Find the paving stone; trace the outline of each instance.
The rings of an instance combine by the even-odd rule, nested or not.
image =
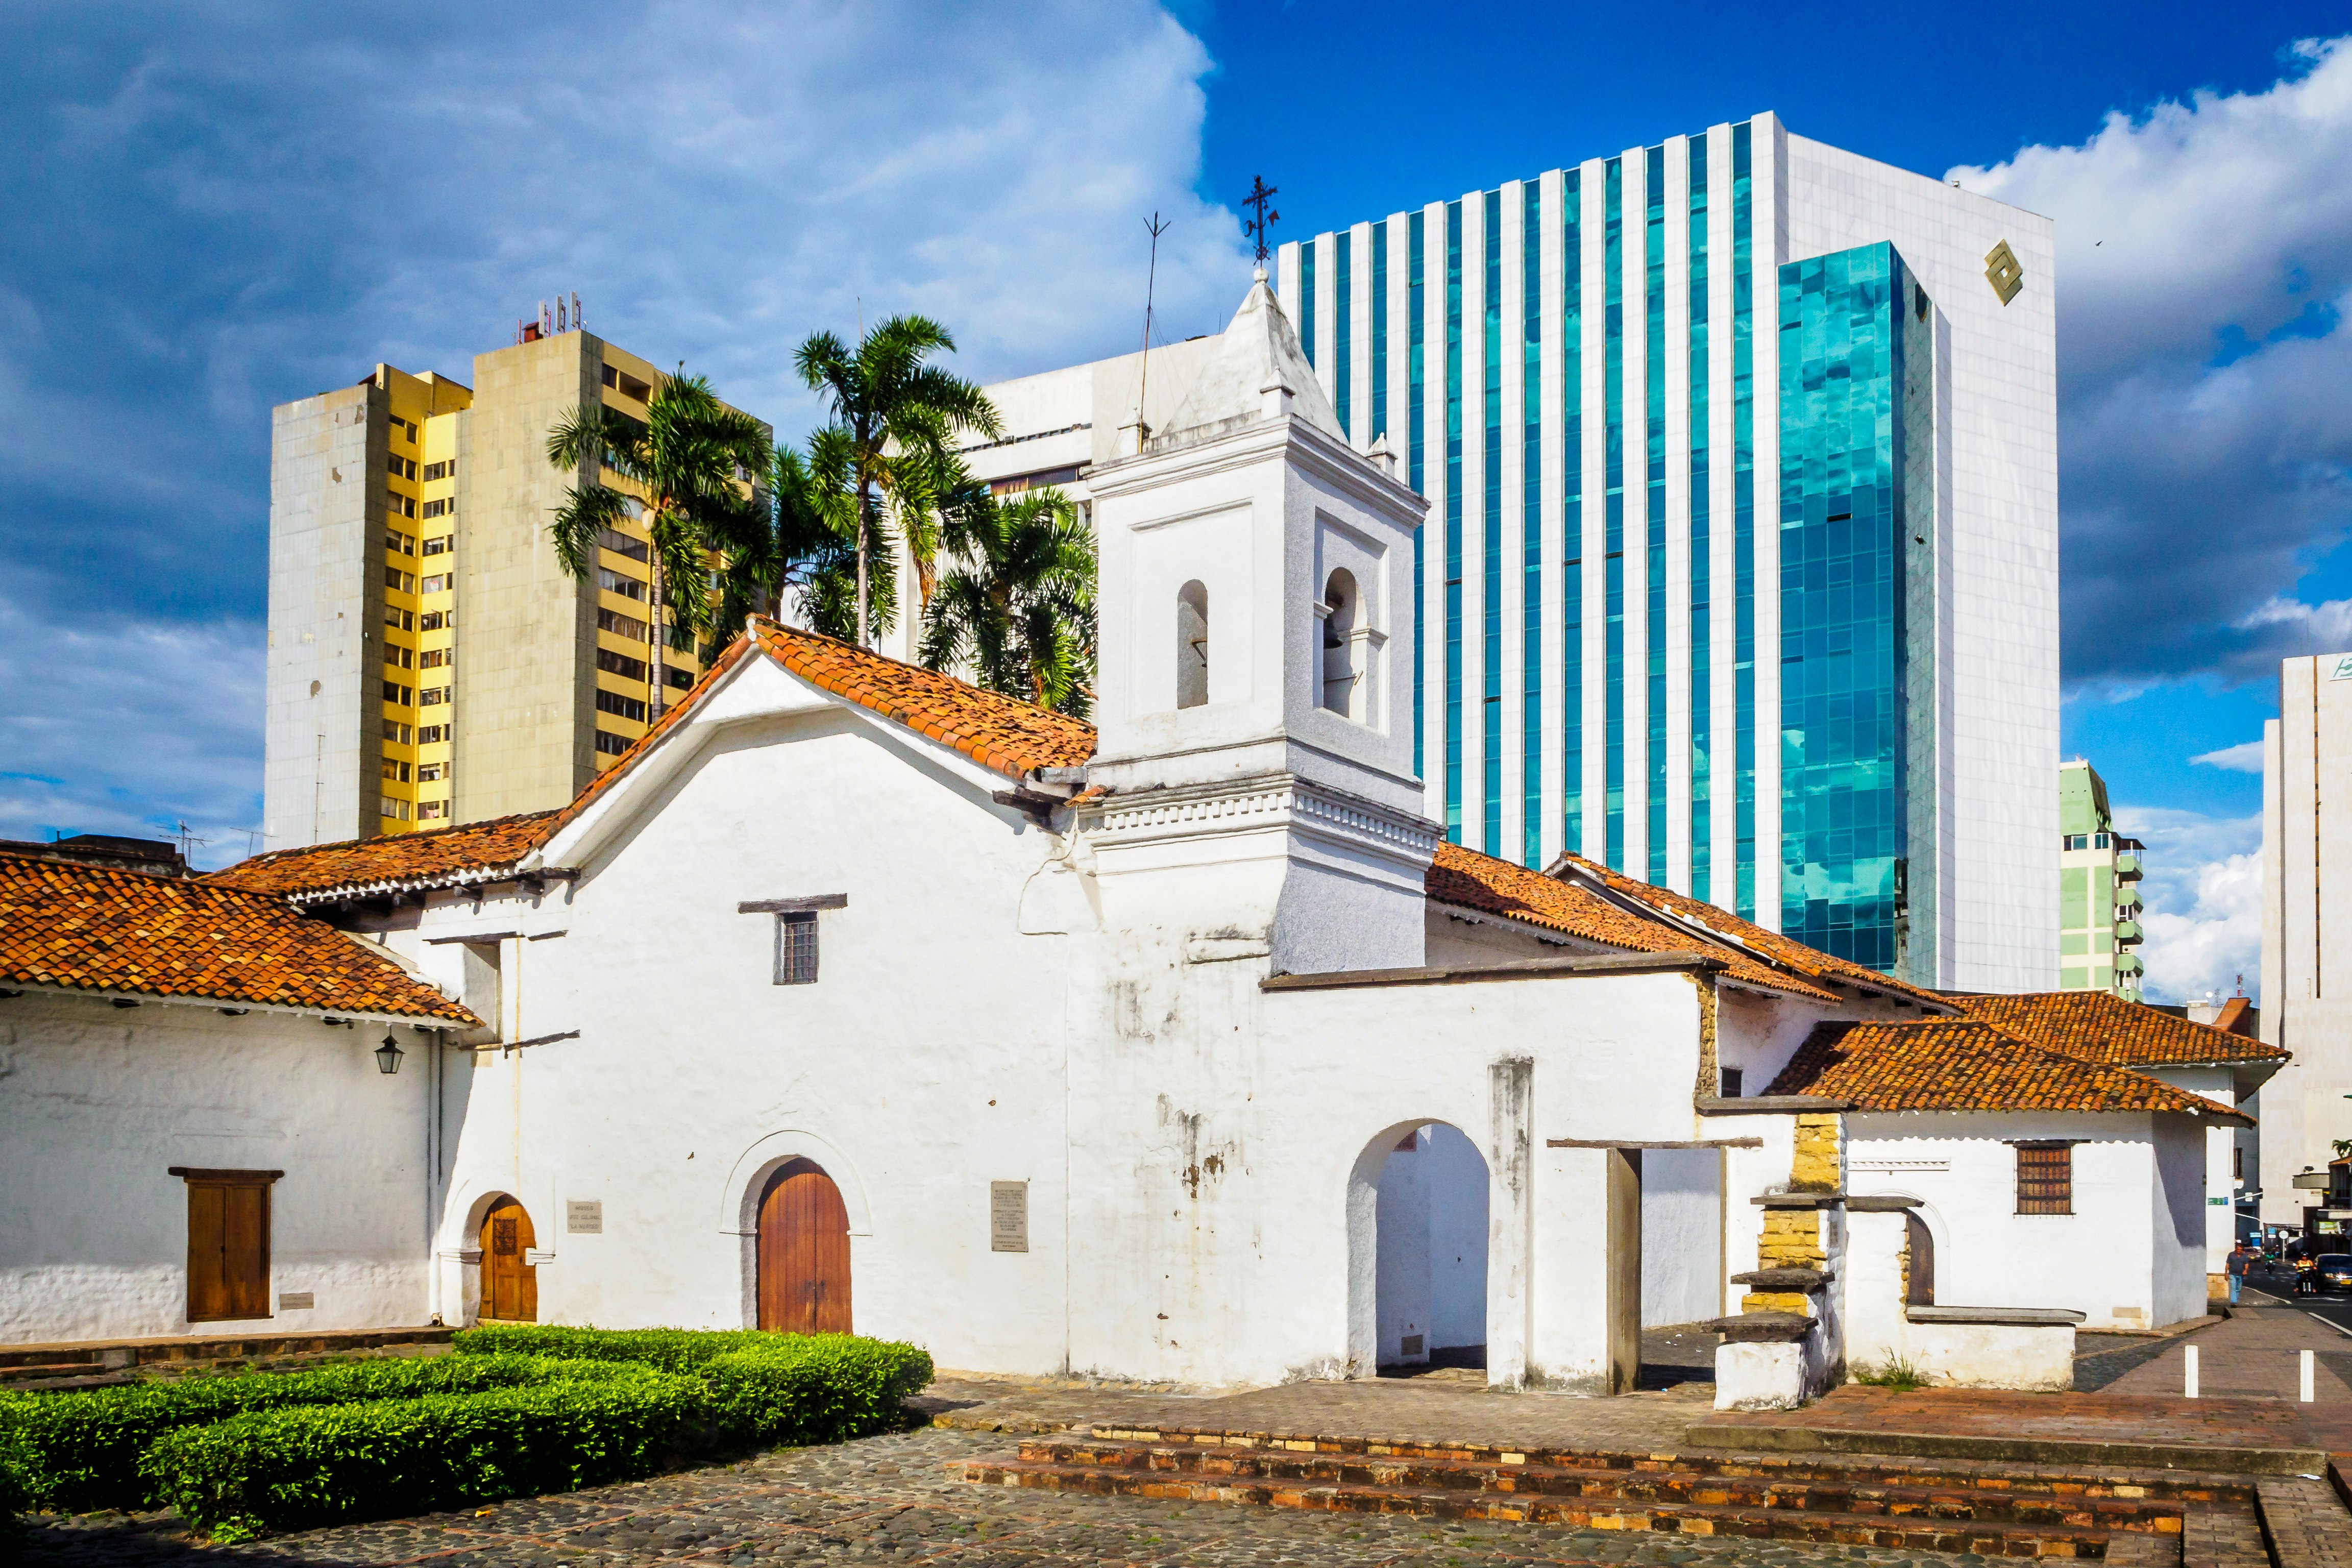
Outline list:
[[[829,1448],[778,1451],[744,1463],[696,1469],[621,1486],[408,1520],[371,1521],[226,1548],[190,1542],[172,1516],[37,1517],[21,1545],[26,1568],[383,1568],[431,1562],[435,1568],[637,1568],[646,1564],[927,1563],[945,1568],[1026,1568],[1087,1563],[1181,1568],[1280,1564],[1328,1568],[1399,1564],[1475,1568],[1482,1564],[1752,1564],[1759,1568],[1824,1568],[1832,1563],[1897,1568],[1922,1563],[1918,1552],[1750,1540],[1719,1542],[1371,1516],[1336,1517],[1228,1505],[1051,1493],[970,1485],[954,1473],[960,1460],[1005,1450],[1001,1435],[936,1427]],[[1969,1562],[1931,1555],[1929,1564]],[[1625,1403],[1588,1401],[1588,1410]]]

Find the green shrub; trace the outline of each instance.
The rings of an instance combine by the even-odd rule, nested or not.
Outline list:
[[[360,1361],[304,1372],[209,1374],[99,1389],[14,1394],[0,1403],[0,1422],[17,1433],[24,1458],[23,1482],[32,1507],[69,1512],[143,1508],[151,1496],[138,1470],[141,1455],[165,1432],[284,1405],[326,1405],[491,1389],[578,1375],[580,1365],[504,1355]]]
[[[0,1408],[0,1539],[14,1533],[19,1524],[16,1516],[33,1507],[28,1477],[32,1468],[32,1453],[20,1427],[10,1418],[5,1408]]]
[[[140,1466],[155,1498],[175,1507],[191,1525],[224,1542],[345,1521],[428,1511],[503,1498],[572,1489],[643,1476],[688,1442],[704,1393],[691,1380],[631,1366],[531,1385],[344,1405],[283,1406],[164,1433],[154,1441]]]
[[[904,1401],[929,1384],[933,1368],[929,1355],[910,1345],[838,1335],[791,1336],[779,1344],[733,1351],[712,1357],[694,1370],[710,1391],[714,1416],[726,1435],[739,1442],[809,1444],[843,1441],[894,1429],[904,1424]]]
[[[902,1402],[929,1384],[933,1370],[929,1354],[910,1345],[840,1334],[798,1335],[755,1331],[605,1330],[543,1325],[498,1325],[461,1331],[456,1338],[460,1352],[479,1355],[508,1353],[645,1363],[701,1378],[711,1389],[712,1411],[723,1437],[738,1442],[797,1443],[841,1441],[894,1428],[903,1420]]]
[[[692,1330],[676,1329],[615,1330],[531,1324],[500,1324],[463,1330],[454,1337],[455,1349],[461,1354],[517,1354],[563,1359],[642,1363],[677,1373],[696,1368],[718,1355],[746,1350],[768,1348],[805,1337],[753,1330]]]

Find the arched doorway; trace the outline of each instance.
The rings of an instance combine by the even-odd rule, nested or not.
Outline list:
[[[759,1205],[757,1258],[757,1326],[763,1330],[802,1333],[853,1331],[848,1218],[839,1190],[819,1165],[797,1157],[780,1166],[768,1179]]]
[[[1932,1306],[1936,1304],[1936,1279],[1934,1237],[1926,1222],[1917,1213],[1906,1210],[1905,1304],[1912,1306]]]
[[[1397,1141],[1379,1172],[1376,1229],[1377,1364],[1382,1372],[1417,1373],[1433,1368],[1483,1368],[1486,1364],[1488,1169],[1479,1151],[1458,1128],[1433,1121],[1405,1133]]]
[[[536,1272],[527,1255],[536,1247],[535,1233],[527,1212],[517,1199],[502,1194],[492,1200],[485,1215],[480,1231],[481,1273],[480,1319],[488,1321],[537,1321]]]

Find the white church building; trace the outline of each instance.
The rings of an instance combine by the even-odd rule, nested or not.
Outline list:
[[[400,1090],[215,1052],[215,1100],[329,1100],[199,1160],[196,1114],[117,1126],[121,1101],[196,1093],[163,1034],[93,1055],[86,1026],[119,1001],[0,937],[2,1113],[64,1119],[42,1172],[9,1170],[12,1189],[57,1194],[43,1224],[0,1215],[0,1339],[190,1332],[196,1317],[163,1289],[176,1221],[135,1248],[151,1288],[120,1312],[58,1317],[59,1280],[103,1292],[116,1265],[93,1252],[113,1169],[283,1170],[287,1191],[385,1193],[383,1215],[337,1197],[348,1252],[386,1260],[373,1295],[343,1275],[255,1300],[305,1327],[522,1318],[576,1323],[842,1329],[920,1342],[942,1367],[1227,1384],[1349,1376],[1455,1355],[1483,1363],[1492,1383],[1617,1393],[1633,1385],[1643,1323],[1727,1318],[1751,1398],[1785,1401],[1841,1373],[1849,1318],[1891,1344],[1918,1310],[2072,1339],[2074,1321],[2167,1321],[2203,1311],[2204,1127],[2243,1121],[2229,1106],[1968,1016],[1969,1001],[1912,986],[1570,856],[1539,873],[1442,841],[1413,773],[1396,663],[1414,644],[1409,546],[1424,510],[1384,452],[1351,450],[1262,279],[1180,409],[1139,453],[1095,468],[1101,630],[1096,726],[773,622],[757,620],[649,735],[563,811],[261,856],[197,884],[272,909],[412,982]],[[2027,1175],[2068,1229],[2071,1271],[2006,1268]],[[1935,1171],[1883,1161],[1858,1188],[1847,1164],[1865,1142],[1937,1139]],[[2021,1055],[1992,1098],[1947,1061],[1966,1050]],[[29,931],[54,912],[36,900],[0,915]],[[1865,1231],[1885,1256],[1845,1263]]]

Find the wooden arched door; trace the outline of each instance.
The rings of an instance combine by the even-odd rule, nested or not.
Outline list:
[[[758,1226],[758,1327],[763,1330],[802,1333],[853,1331],[848,1224],[845,1208],[836,1185],[819,1166],[804,1159],[793,1159],[772,1173],[761,1199]]]
[[[535,1269],[527,1258],[537,1243],[530,1220],[523,1205],[509,1196],[502,1195],[494,1200],[484,1219],[480,1234],[481,1268],[480,1318],[485,1321],[535,1321],[537,1310]]]

